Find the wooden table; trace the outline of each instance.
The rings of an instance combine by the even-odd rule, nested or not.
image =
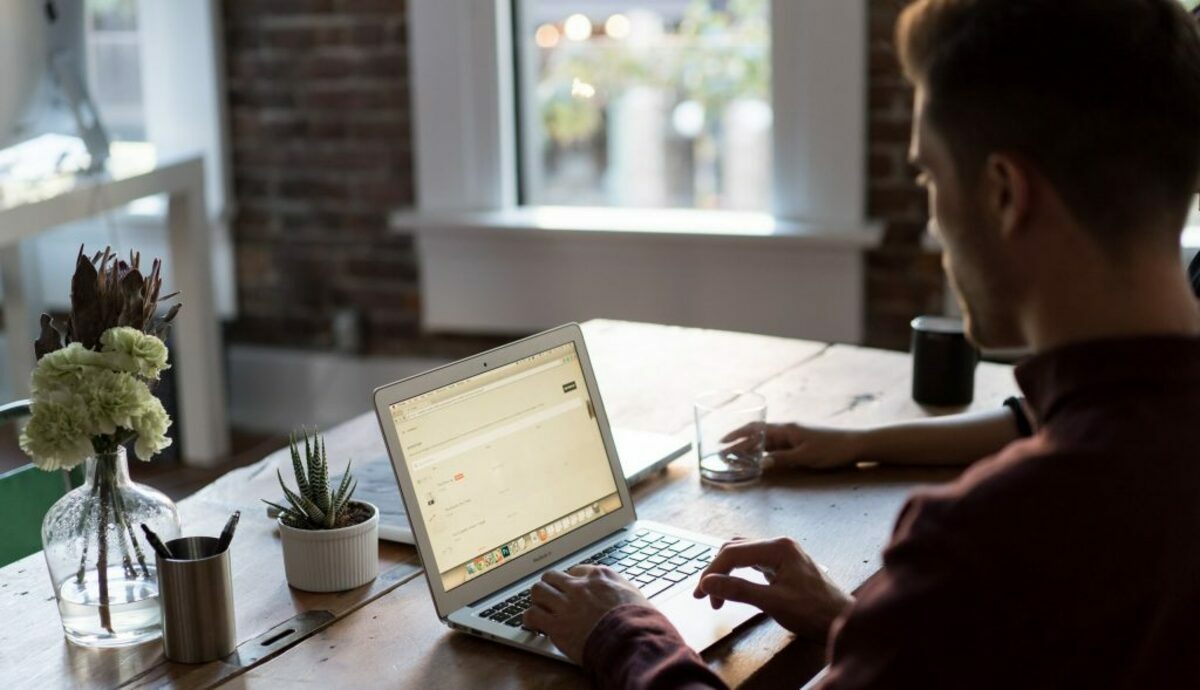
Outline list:
[[[231,687],[279,688],[303,685],[406,688],[588,687],[587,680],[576,668],[449,631],[437,621],[413,548],[381,542],[381,576],[372,584],[343,594],[317,595],[290,590],[285,584],[278,536],[257,499],[276,495],[274,469],[287,459],[277,452],[257,464],[230,473],[180,504],[186,534],[214,533],[233,509],[244,511],[233,555],[240,647],[229,659],[193,667],[164,662],[158,642],[124,650],[84,650],[65,643],[41,553],[0,570],[0,687],[204,687],[227,681]],[[910,360],[906,354],[761,336],[595,320],[583,326],[606,405],[614,423],[643,430],[690,434],[690,398],[706,389],[728,387],[754,389],[768,398],[770,419],[853,426],[928,415],[910,399]],[[853,591],[877,570],[896,512],[915,485],[952,479],[955,471],[865,468],[841,472],[772,474],[757,486],[736,490],[715,489],[698,482],[694,455],[673,464],[667,473],[638,487],[633,493],[639,516],[723,536],[765,537],[783,534],[796,538],[842,587]],[[797,640],[773,622],[760,619],[704,655],[715,670],[732,685],[748,687],[797,687],[822,664],[823,645]],[[327,446],[338,464],[346,457],[366,458],[384,451],[374,416],[362,416],[328,432]],[[993,409],[1015,390],[1010,368],[985,363],[978,370],[974,409]],[[296,642],[301,632],[265,647],[259,643],[281,631],[313,624],[321,628]]]

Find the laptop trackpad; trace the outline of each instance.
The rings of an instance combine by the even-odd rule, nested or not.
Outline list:
[[[702,651],[731,633],[736,628],[760,613],[760,610],[750,605],[726,601],[721,609],[713,610],[709,598],[697,599],[691,594],[696,585],[696,579],[680,583],[678,594],[660,602],[656,599],[654,603],[660,610],[677,628],[688,645],[698,651]],[[735,575],[760,584],[766,583],[761,574],[752,570],[738,570]]]

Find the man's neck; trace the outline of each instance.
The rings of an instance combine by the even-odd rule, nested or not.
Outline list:
[[[1158,335],[1200,335],[1200,310],[1178,258],[1160,257],[1132,262],[1120,269],[1105,267],[1072,275],[1074,281],[1039,292],[1039,299],[1028,311],[1022,324],[1027,340],[1035,351],[1043,351],[1075,343],[1105,339]]]

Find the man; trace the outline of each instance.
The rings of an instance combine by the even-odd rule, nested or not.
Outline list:
[[[989,347],[1028,346],[1036,353],[1016,373],[1037,420],[1037,433],[972,466],[956,483],[916,493],[902,511],[880,573],[852,599],[833,586],[790,539],[731,543],[715,558],[695,593],[719,607],[725,599],[752,603],[799,635],[829,639],[830,668],[821,688],[1200,688],[1200,458],[1192,448],[1200,417],[1200,315],[1181,266],[1179,236],[1200,177],[1200,34],[1177,0],[920,0],[906,9],[896,31],[901,61],[916,90],[912,159],[928,189],[934,224],[945,248],[945,266],[975,343]],[[721,683],[656,611],[617,575],[603,568],[584,567],[548,575],[534,589],[526,624],[544,632],[606,687],[720,687]],[[770,585],[757,585],[730,573],[743,566],[767,571]]]

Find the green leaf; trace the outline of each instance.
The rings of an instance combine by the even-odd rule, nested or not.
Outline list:
[[[286,490],[286,484],[282,477],[281,469],[277,467],[277,479],[280,486]]]
[[[325,512],[318,506],[306,497],[300,496],[295,496],[295,500],[298,502],[309,522],[315,525],[321,525],[325,520],[326,516]]]
[[[293,466],[293,470],[299,491],[303,495],[307,495],[308,491],[308,483],[305,476],[304,466],[301,461],[297,444],[297,441],[294,432],[290,435],[290,449]]]
[[[320,437],[314,432],[310,446],[306,431],[306,453],[308,457],[310,490],[308,497],[314,504],[321,508],[323,513],[328,511],[328,474],[327,469],[321,461],[320,444]]]
[[[304,514],[308,521],[316,524],[320,524],[324,521],[325,513],[316,505],[306,497],[298,495],[280,483],[289,502],[296,506],[296,511]]]
[[[294,512],[292,508],[286,507],[265,499],[260,499],[262,502],[275,509],[281,514],[290,512]]]
[[[292,491],[285,485],[281,482],[282,489],[286,498],[296,512],[304,512],[301,499],[302,498]]]
[[[335,511],[338,515],[343,511],[351,500],[358,483],[356,478],[347,495],[341,500]]]
[[[324,439],[317,435],[318,452],[320,457],[321,469],[321,475],[323,478],[323,485],[320,492],[317,497],[317,503],[324,513],[332,513],[332,504],[330,490],[328,483],[328,465]]]
[[[312,456],[309,437],[307,428],[302,428],[302,433],[304,437],[304,459],[307,470],[307,490],[302,494],[311,499],[313,494],[312,492],[315,482],[315,468],[312,462]]]
[[[346,496],[346,492],[349,490],[351,481],[351,471],[352,461],[348,461],[347,466],[333,501],[335,508],[334,513],[340,513],[340,508]]]
[[[260,499],[265,503],[278,511],[277,518],[281,519],[286,524],[295,525],[290,522],[304,522],[304,518],[303,514],[295,509],[282,506],[276,503],[264,499]]]

